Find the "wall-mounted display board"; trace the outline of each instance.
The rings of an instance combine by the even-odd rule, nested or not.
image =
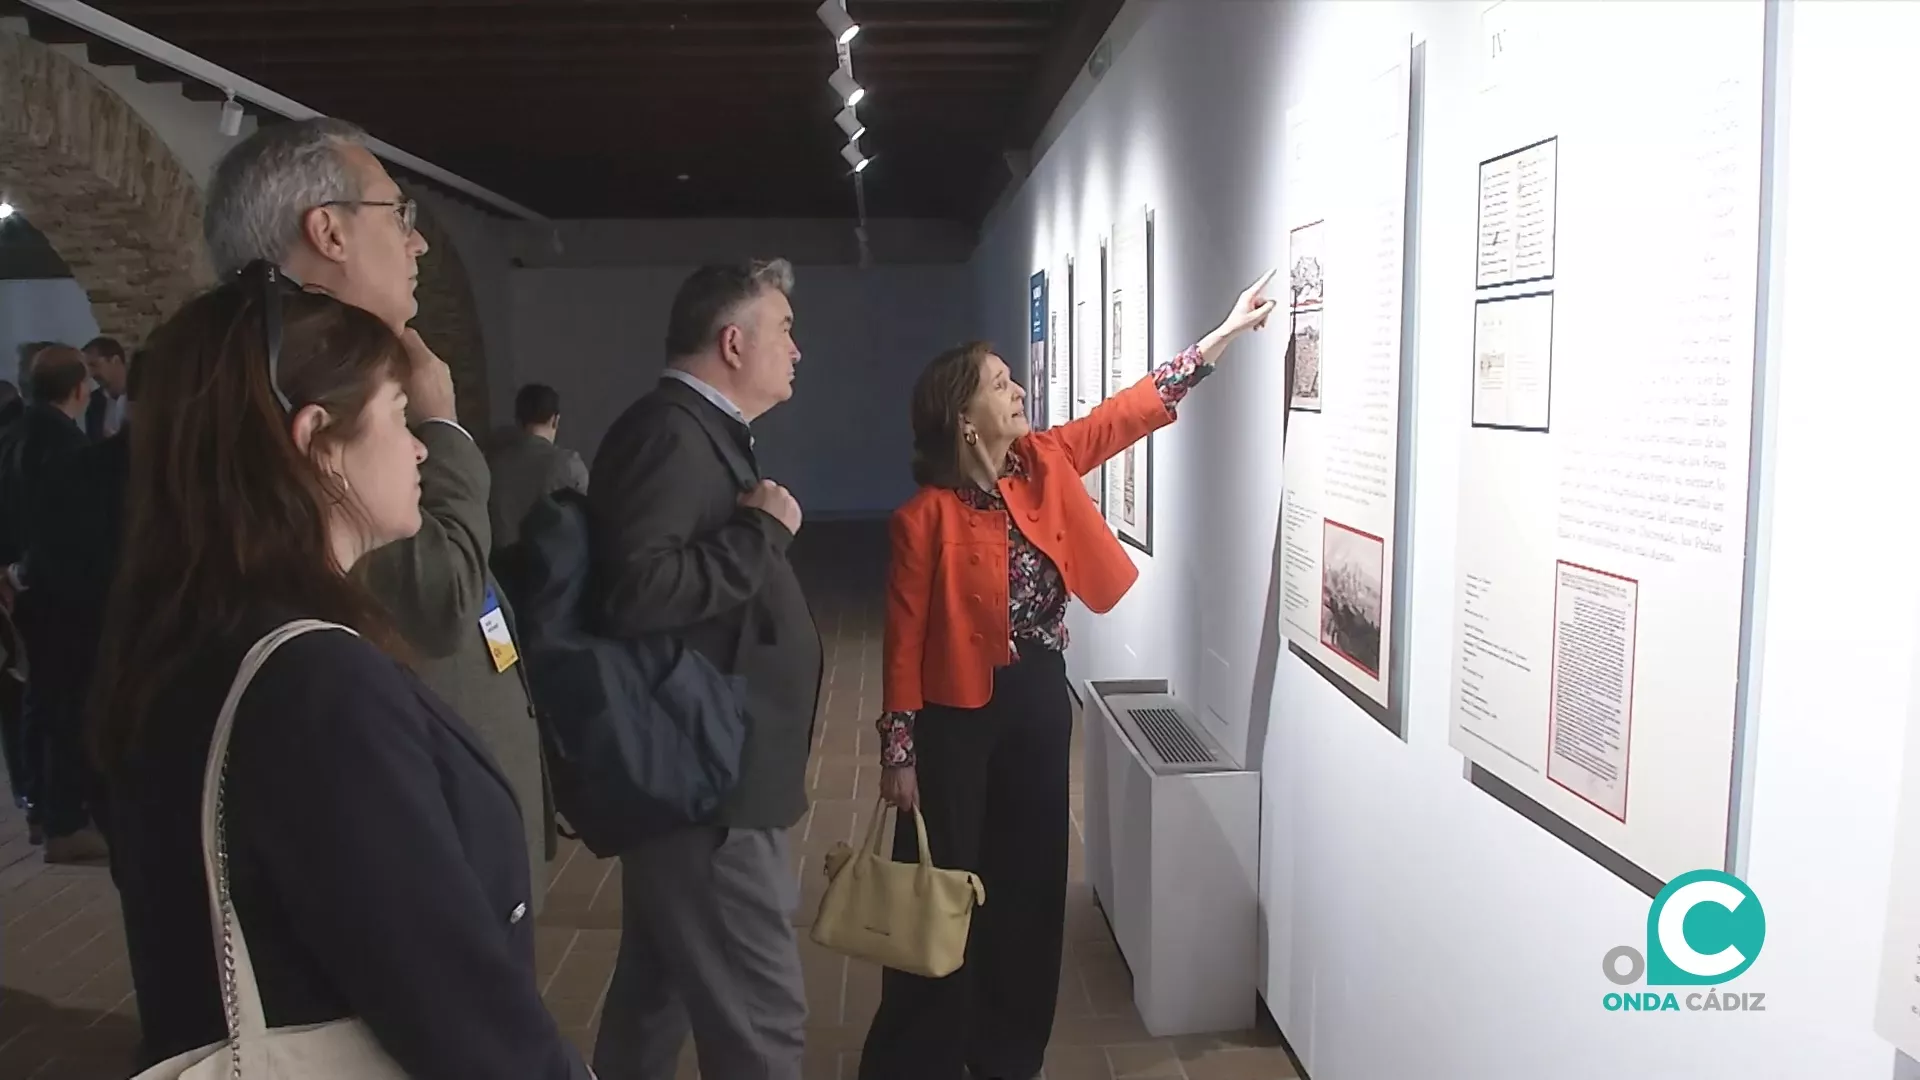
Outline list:
[[[1654,5],[1504,3],[1482,9],[1476,200],[1478,223],[1472,345],[1455,358],[1472,413],[1462,460],[1451,744],[1468,759],[1471,779],[1634,885],[1649,892],[1688,870],[1729,867],[1734,804],[1760,239],[1765,15],[1762,0],[1674,0]]]
[[[1874,1030],[1910,1057],[1920,1057],[1920,692],[1909,696],[1907,739],[1897,813],[1891,883],[1884,934]],[[1920,690],[1920,680],[1916,680],[1913,689]]]
[[[1147,376],[1153,367],[1153,306],[1152,285],[1153,215],[1144,207],[1122,216],[1113,233],[1108,286],[1107,322],[1108,394],[1118,393]],[[1106,465],[1106,518],[1122,540],[1150,556],[1152,552],[1153,469],[1153,439],[1152,435],[1125,449]]]
[[[1072,353],[1072,415],[1075,419],[1088,415],[1106,396],[1106,372],[1104,300],[1106,295],[1107,263],[1107,243],[1102,237],[1088,257],[1075,261],[1074,308],[1074,326],[1070,342]],[[1104,465],[1087,473],[1083,479],[1089,496],[1104,514],[1105,486]]]
[[[1046,315],[1049,362],[1047,379],[1044,385],[1029,387],[1029,396],[1038,395],[1044,399],[1045,412],[1043,426],[1052,427],[1063,425],[1071,419],[1070,317],[1072,296],[1072,258],[1066,257],[1057,260],[1050,272]]]
[[[1413,55],[1404,40],[1369,77],[1346,91],[1287,111],[1288,231],[1286,243],[1292,342],[1292,379],[1283,471],[1281,624],[1291,650],[1396,735],[1405,736],[1393,664],[1399,616],[1394,600],[1406,564],[1397,521],[1402,478],[1401,384],[1411,362],[1404,329]]]
[[[1048,426],[1047,389],[1051,382],[1048,301],[1049,285],[1047,272],[1043,270],[1031,274],[1029,285],[1029,361],[1027,381],[1026,410],[1030,425],[1035,430],[1043,430]]]

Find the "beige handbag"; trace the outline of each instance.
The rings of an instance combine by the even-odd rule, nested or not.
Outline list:
[[[226,1040],[172,1057],[137,1075],[136,1080],[237,1080],[243,1076],[276,1080],[353,1077],[357,1080],[406,1080],[407,1074],[381,1047],[369,1028],[359,1019],[344,1019],[313,1025],[268,1030],[244,934],[232,907],[228,878],[224,802],[227,750],[238,704],[262,664],[278,647],[306,632],[351,629],[315,620],[299,620],[283,625],[257,642],[245,657],[220,712],[208,755],[202,794],[201,829],[206,874],[228,1036]]]
[[[971,872],[933,867],[924,821],[917,807],[914,813],[920,857],[917,865],[892,861],[883,847],[889,813],[883,800],[874,816],[865,845],[856,852],[841,842],[826,856],[825,867],[830,881],[811,931],[812,940],[825,947],[893,969],[933,978],[947,976],[963,964],[972,911],[986,900],[983,882]]]

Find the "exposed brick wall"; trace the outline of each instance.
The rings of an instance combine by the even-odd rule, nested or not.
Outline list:
[[[130,344],[141,340],[157,323],[213,278],[201,236],[201,191],[162,139],[122,100],[82,66],[33,39],[0,32],[0,188],[48,238],[88,294],[101,330]]]
[[[486,355],[473,293],[464,264],[450,235],[436,221],[422,199],[416,225],[430,248],[420,260],[416,299],[420,308],[412,325],[428,345],[450,366],[455,386],[459,419],[474,434],[481,437],[490,426],[490,402]],[[408,190],[417,200],[418,190]]]

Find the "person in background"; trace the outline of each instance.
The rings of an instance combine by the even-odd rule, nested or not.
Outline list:
[[[495,553],[517,543],[522,522],[537,501],[554,490],[571,489],[584,494],[588,491],[588,471],[578,452],[556,446],[560,415],[559,395],[552,387],[536,383],[522,386],[515,396],[515,429],[503,434],[486,455],[493,480],[489,504]]]
[[[0,428],[4,428],[24,412],[26,403],[24,397],[17,385],[9,380],[0,380]]]
[[[667,334],[668,368],[658,387],[630,407],[605,435],[594,462],[588,515],[594,572],[603,584],[601,630],[616,639],[670,633],[745,684],[747,735],[738,782],[715,821],[666,833],[622,855],[622,938],[594,1054],[594,1066],[606,1080],[670,1080],[690,1021],[702,1075],[727,1079],[800,1080],[807,1000],[792,917],[800,901],[786,831],[807,813],[806,770],[822,673],[822,642],[786,553],[801,525],[801,507],[788,491],[760,477],[749,424],[791,395],[799,351],[793,342],[792,269],[784,260],[697,269],[672,301]]]
[[[119,562],[129,466],[129,425],[124,421],[109,438],[81,446],[50,463],[45,496],[39,500],[30,544],[21,561],[18,577],[31,594],[29,606],[46,611],[36,641],[32,684],[36,698],[52,704],[67,732],[58,779],[85,791],[92,822],[111,846],[111,828],[103,784],[84,752],[84,708],[93,680],[109,595]],[[123,366],[121,420],[130,421],[136,396],[140,355]]]
[[[18,385],[24,393],[30,393],[31,385],[31,373],[33,361],[40,351],[46,348],[62,344],[58,342],[46,341],[36,341],[21,343],[16,349],[16,378]]]
[[[85,417],[85,429],[89,439],[96,442],[110,437],[119,430],[125,419],[128,360],[123,346],[113,337],[101,336],[93,339],[82,350],[94,385]]]
[[[1262,327],[1276,304],[1262,296],[1271,272],[1241,295],[1224,321],[1196,344],[1071,423],[1035,435],[1024,407],[1025,392],[990,346],[979,342],[943,352],[920,375],[912,395],[913,473],[920,490],[892,515],[883,663],[882,796],[902,811],[922,810],[934,865],[978,873],[989,901],[973,914],[964,965],[941,980],[886,969],[880,1006],[867,1035],[858,1073],[866,1080],[1026,1080],[1039,1074],[1051,1034],[1061,963],[1068,856],[1071,707],[1063,657],[1069,596],[1105,613],[1130,587],[1138,574],[1085,490],[1081,477],[1175,418],[1175,408],[1241,333]],[[918,861],[916,829],[907,818],[896,823],[895,859]]]
[[[425,1080],[580,1080],[591,1075],[540,1000],[521,818],[510,786],[471,727],[407,668],[408,647],[377,596],[351,571],[372,552],[422,528],[420,463],[429,452],[407,426],[415,353],[375,316],[331,298],[283,286],[265,265],[191,301],[152,336],[130,455],[128,545],[110,605],[91,735],[116,807],[114,867],[148,1063],[226,1038],[200,831],[202,786],[213,729],[244,655],[265,635],[294,619],[322,619],[351,629],[308,632],[272,653],[240,700],[225,771],[223,829],[234,910],[244,930],[270,1028],[358,1017],[408,1075]]]
[[[16,808],[30,811],[29,786],[23,713],[24,681],[23,655],[12,619],[12,595],[4,588],[0,588],[0,758],[4,759],[9,787]],[[13,381],[0,380],[0,431],[9,426],[25,412],[26,401]],[[29,827],[30,843],[43,843],[44,835],[37,823]],[[21,368],[26,366],[22,355]]]
[[[422,525],[419,532],[372,553],[360,571],[414,651],[421,677],[480,733],[520,800],[536,912],[544,899],[546,865],[556,847],[537,725],[514,635],[512,612],[490,574],[489,472],[483,452],[457,420],[451,370],[407,324],[416,314],[417,261],[428,245],[415,227],[417,208],[367,149],[364,131],[338,120],[320,118],[262,127],[221,158],[209,187],[204,229],[216,270],[227,276],[256,260],[268,260],[295,282],[372,313],[393,330],[410,353],[408,392],[412,430],[430,452],[421,470]]]
[[[107,844],[95,821],[98,798],[86,760],[78,702],[60,692],[59,664],[64,660],[63,611],[54,599],[33,589],[21,559],[37,544],[49,502],[61,493],[57,462],[87,444],[81,425],[89,400],[88,374],[82,352],[69,346],[47,346],[34,355],[29,389],[32,403],[19,420],[0,435],[0,564],[6,565],[5,590],[13,599],[13,619],[30,668],[23,704],[23,755],[28,763],[29,830],[45,837],[44,861],[52,864],[97,862],[107,857]],[[44,665],[51,670],[44,677],[36,673]]]

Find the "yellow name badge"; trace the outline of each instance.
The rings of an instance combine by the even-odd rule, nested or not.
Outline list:
[[[488,645],[497,672],[505,673],[518,661],[518,654],[502,610],[490,585],[486,594],[484,611],[480,621],[480,627]]]

